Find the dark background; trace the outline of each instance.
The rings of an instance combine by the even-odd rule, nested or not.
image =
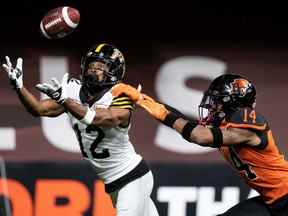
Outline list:
[[[270,2],[258,4],[249,2],[234,3],[213,3],[206,1],[101,1],[55,1],[44,1],[29,0],[20,2],[9,1],[1,10],[2,23],[1,46],[8,43],[26,43],[30,46],[47,46],[51,47],[64,46],[77,49],[89,46],[96,41],[112,41],[119,46],[124,47],[130,46],[135,48],[144,47],[148,44],[168,43],[169,44],[189,44],[205,46],[217,46],[221,44],[239,45],[246,46],[287,46],[286,40],[288,35],[287,24],[287,14],[284,7],[278,3],[274,5]],[[68,5],[77,8],[81,14],[81,19],[80,24],[73,35],[62,40],[50,42],[43,38],[39,38],[39,24],[42,17],[51,8]]]

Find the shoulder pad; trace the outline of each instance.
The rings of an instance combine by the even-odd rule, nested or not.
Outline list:
[[[268,130],[269,128],[268,123],[264,117],[253,109],[249,108],[243,108],[233,113],[225,118],[224,122],[224,126],[227,127],[242,128],[251,129],[255,130],[260,131]]]
[[[132,110],[135,110],[135,105],[134,105],[132,100],[127,96],[123,94],[122,94],[119,96],[114,98],[111,103],[110,106],[111,107],[116,108],[120,108]]]

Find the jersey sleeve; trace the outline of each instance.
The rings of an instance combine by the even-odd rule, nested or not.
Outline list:
[[[131,110],[135,110],[135,106],[132,100],[127,96],[123,94],[119,96],[114,98],[112,101],[112,102],[110,106],[112,108],[119,108]]]
[[[229,116],[225,119],[226,127],[241,128],[246,129],[250,129],[256,131],[264,131],[269,129],[268,123],[264,117],[253,109],[249,108],[244,108],[235,112],[230,116]]]

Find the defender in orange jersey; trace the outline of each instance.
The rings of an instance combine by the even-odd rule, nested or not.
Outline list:
[[[241,76],[232,74],[225,74],[214,79],[205,93],[199,106],[199,121],[191,121],[178,111],[167,105],[162,104],[155,101],[150,97],[141,93],[137,90],[129,85],[121,84],[115,86],[112,91],[116,94],[126,93],[132,100],[151,114],[155,118],[164,124],[174,129],[186,139],[190,142],[196,143],[202,146],[217,148],[224,157],[238,172],[241,177],[243,177],[249,186],[259,192],[260,196],[254,197],[241,202],[224,213],[220,216],[288,216],[288,163],[281,154],[276,145],[269,125],[265,118],[255,110],[256,102],[256,90],[250,81]]]

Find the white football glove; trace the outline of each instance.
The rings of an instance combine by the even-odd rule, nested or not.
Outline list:
[[[23,59],[18,57],[16,66],[17,67],[13,68],[9,57],[7,56],[5,56],[6,62],[7,63],[2,65],[5,71],[7,72],[10,82],[14,89],[18,90],[22,88],[23,86],[23,69],[22,71]]]
[[[60,82],[55,78],[51,78],[52,84],[46,83],[41,83],[36,85],[35,87],[41,92],[45,94],[55,101],[60,104],[63,104],[67,98],[67,94],[68,78],[68,73],[65,73],[62,79],[61,85]]]

